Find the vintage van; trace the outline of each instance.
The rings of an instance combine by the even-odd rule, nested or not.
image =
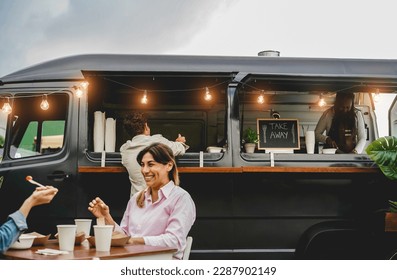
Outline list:
[[[3,222],[35,188],[24,180],[28,174],[43,184],[56,186],[60,190],[52,204],[34,208],[29,217],[29,230],[55,234],[57,223],[73,223],[73,218],[93,218],[87,209],[89,201],[98,195],[108,203],[116,220],[120,221],[130,194],[130,185],[127,172],[122,165],[119,147],[132,137],[121,125],[126,112],[141,111],[148,113],[152,133],[159,133],[172,140],[180,133],[185,136],[190,147],[186,154],[177,158],[182,185],[192,196],[197,206],[197,219],[190,233],[194,238],[191,255],[192,259],[288,259],[308,257],[308,252],[325,253],[312,258],[385,258],[393,246],[383,230],[379,209],[385,208],[388,200],[396,197],[397,192],[366,154],[321,154],[321,143],[316,144],[314,155],[306,153],[304,132],[314,129],[323,111],[332,106],[336,92],[351,91],[355,93],[355,107],[361,110],[365,123],[367,145],[378,138],[377,122],[386,122],[375,118],[373,97],[378,93],[397,93],[397,60],[260,57],[178,56],[164,55],[101,55],[97,54],[66,57],[38,64],[0,78],[0,104],[3,108],[0,117],[0,217]],[[259,127],[274,121],[274,116],[290,125],[291,140],[282,141],[266,139],[266,134]],[[246,153],[242,142],[244,130],[249,127],[258,132],[260,140],[254,153]],[[98,136],[96,128],[101,118],[96,117],[99,111],[103,118],[115,119],[115,134]],[[390,117],[390,135],[397,135],[397,117],[392,107]],[[113,148],[105,150],[102,138],[111,140]]]

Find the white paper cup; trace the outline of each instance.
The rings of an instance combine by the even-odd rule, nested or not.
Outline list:
[[[315,136],[314,131],[306,131],[305,136],[306,150],[308,154],[314,154],[315,140]]]
[[[57,225],[58,234],[58,238],[60,250],[65,251],[74,251],[74,246],[77,226],[75,225]]]
[[[90,219],[74,219],[75,223],[77,226],[77,233],[84,232],[84,233],[86,237],[90,236],[91,222],[93,221]]]
[[[93,225],[94,229],[95,243],[96,251],[106,252],[110,251],[112,234],[113,230],[113,225]]]

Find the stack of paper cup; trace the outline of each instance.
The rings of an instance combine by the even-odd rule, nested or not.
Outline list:
[[[105,114],[100,111],[96,111],[95,113],[94,111],[94,126],[93,130],[94,138],[93,136],[94,148],[94,152],[101,152],[104,150],[104,146],[105,138],[104,140],[105,134]]]
[[[108,152],[115,152],[116,136],[116,120],[112,118],[108,118],[106,119],[105,132],[105,151]]]
[[[314,131],[306,131],[305,136],[306,150],[308,154],[314,154],[315,140],[315,136]]]

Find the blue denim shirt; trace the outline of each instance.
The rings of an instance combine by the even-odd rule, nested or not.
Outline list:
[[[2,253],[6,251],[19,237],[27,228],[27,224],[25,216],[18,210],[10,215],[9,216],[7,220],[0,228],[0,253]]]

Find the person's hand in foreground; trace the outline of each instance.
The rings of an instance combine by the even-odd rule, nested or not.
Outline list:
[[[51,186],[46,186],[44,187],[37,187],[33,193],[25,200],[20,209],[19,209],[24,216],[27,217],[31,209],[35,206],[46,204],[50,203],[58,191],[58,189]]]

